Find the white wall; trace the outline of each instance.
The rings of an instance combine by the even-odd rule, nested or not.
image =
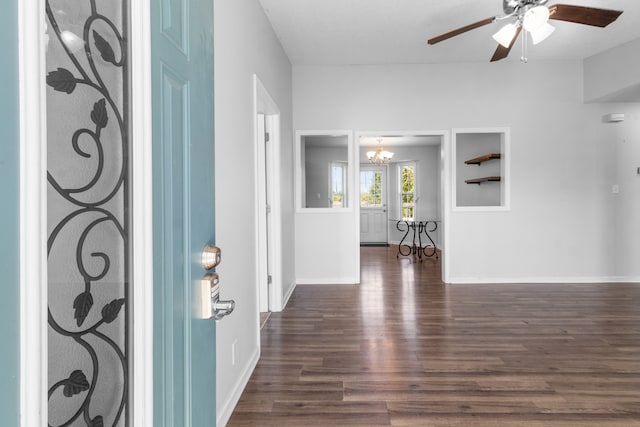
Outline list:
[[[622,280],[629,279],[640,281],[640,264],[638,258],[640,251],[640,223],[637,219],[640,212],[640,176],[638,169],[640,165],[640,72],[640,39],[636,39],[622,45],[588,58],[584,62],[584,97],[586,102],[622,101],[626,103],[602,104],[603,114],[620,113],[625,114],[625,121],[618,123],[609,123],[604,125],[608,130],[605,142],[615,154],[615,166],[610,173],[610,185],[618,184],[619,194],[609,194],[609,201],[615,209],[609,225],[614,231],[614,240],[610,249],[615,255],[615,268],[617,276]]]
[[[609,195],[610,199],[616,209],[610,225],[615,229],[614,240],[614,249],[617,275],[622,278],[631,278],[636,281],[640,281],[640,220],[640,172],[637,168],[640,168],[640,103],[628,104],[604,104],[603,108],[609,113],[613,112],[626,114],[624,122],[606,124],[613,135],[607,139],[606,143],[610,145],[616,156],[616,164],[611,183],[619,185],[619,193]]]
[[[314,209],[310,211],[298,212],[296,218],[296,283],[300,285],[311,284],[352,284],[358,282],[356,260],[359,239],[355,239],[355,224],[352,207],[345,209]]]
[[[511,209],[503,212],[450,212],[450,236],[444,256],[450,258],[450,282],[486,281],[600,281],[619,277],[611,222],[616,211],[611,202],[611,182],[617,158],[611,147],[612,130],[600,118],[608,110],[601,105],[583,105],[582,61],[536,62],[524,64],[518,62],[371,66],[294,66],[293,71],[294,123],[295,129],[351,129],[355,130],[434,129],[511,127]]]
[[[281,270],[284,292],[288,291],[295,281],[293,243],[293,191],[291,66],[258,1],[254,0],[215,0],[214,5],[215,56],[216,160],[216,240],[222,251],[222,263],[217,270],[220,275],[222,298],[236,300],[236,308],[234,313],[217,324],[217,401],[218,425],[225,425],[259,357],[259,314],[256,278],[255,180],[254,159],[255,154],[253,77],[255,73],[280,109],[280,144],[282,233],[281,240],[283,249]],[[231,360],[231,348],[234,342],[237,348],[235,364]]]
[[[355,182],[357,154],[354,149],[353,134],[324,128],[327,135],[347,135],[348,142],[347,201],[347,207],[338,209],[318,208],[303,208],[301,187],[302,183],[302,168],[298,165],[299,194],[295,218],[295,251],[296,255],[295,264],[296,284],[352,284],[358,282],[359,267],[357,262],[359,237],[353,230],[356,225],[354,217],[354,207],[357,192],[351,191],[355,186]],[[323,131],[315,131],[310,128],[299,132],[297,137],[300,141],[305,135],[324,135]],[[303,159],[300,154],[298,158]]]
[[[640,38],[585,59],[584,64],[584,102],[617,101],[626,102],[631,100],[640,102],[640,54]]]

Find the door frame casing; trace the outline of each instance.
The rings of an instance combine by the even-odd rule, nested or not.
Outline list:
[[[130,84],[131,126],[131,144],[132,220],[131,253],[132,295],[131,324],[133,349],[131,359],[132,374],[130,387],[132,394],[130,401],[131,425],[153,426],[154,391],[153,382],[154,363],[153,334],[153,303],[154,299],[153,286],[153,232],[152,119],[152,110],[147,106],[152,105],[151,52],[151,7],[150,0],[130,0],[130,46],[131,80]]]
[[[20,392],[20,427],[38,427],[48,424],[47,371],[48,344],[47,339],[47,190],[46,167],[47,163],[46,118],[46,65],[44,36],[45,0],[20,0],[19,4],[20,148]],[[131,279],[133,283],[129,310],[131,330],[131,341],[137,343],[130,356],[131,369],[129,410],[131,425],[153,427],[153,305],[152,245],[151,112],[145,107],[151,104],[150,7],[150,0],[129,0],[130,23],[137,23],[130,26],[130,59],[131,63],[130,90],[131,119],[130,141],[137,141],[131,147],[132,216],[131,237]]]
[[[19,37],[20,156],[20,248],[19,252],[20,264],[20,422],[23,427],[37,427],[48,424],[47,409],[47,270],[46,244],[47,236],[46,207],[46,109],[44,31],[45,14],[44,0],[18,1]]]

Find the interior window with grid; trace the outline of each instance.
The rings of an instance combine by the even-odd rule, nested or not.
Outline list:
[[[412,221],[416,219],[416,184],[415,179],[416,173],[416,163],[414,162],[399,165],[399,175],[398,180],[399,184],[400,208],[400,215],[403,220]]]
[[[360,190],[361,188],[360,203],[362,208],[378,208],[383,207],[383,199],[382,172],[374,170],[366,170],[360,172]]]

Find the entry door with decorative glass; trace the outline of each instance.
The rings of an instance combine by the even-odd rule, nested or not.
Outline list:
[[[147,284],[131,283],[132,227],[132,179],[130,154],[136,141],[130,140],[130,74],[129,18],[130,0],[95,1],[45,0],[47,21],[48,210],[48,424],[55,426],[132,426],[132,412],[147,408],[131,408],[134,345],[136,354],[151,355],[151,351],[133,337],[131,288]],[[154,352],[146,361],[154,366],[154,426],[216,426],[215,368],[216,361],[214,301],[220,295],[216,273],[207,273],[220,259],[214,250],[202,255],[206,244],[214,244],[213,3],[207,0],[151,2],[151,59],[153,148],[153,174]],[[231,301],[215,317],[232,311]]]
[[[362,164],[360,168],[360,240],[361,244],[386,244],[388,240],[387,221],[388,217],[387,210],[387,199],[386,178],[387,168],[385,164],[380,166],[374,165]]]

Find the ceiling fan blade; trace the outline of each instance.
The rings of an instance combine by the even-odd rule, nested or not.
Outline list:
[[[506,58],[509,54],[522,29],[523,28],[519,26],[516,31],[516,32],[509,45],[509,47],[505,47],[499,44],[490,61],[490,62],[494,62]]]
[[[435,44],[453,37],[469,31],[489,24],[495,21],[495,17],[491,17],[468,25],[448,32],[428,40],[427,43],[431,45]]]
[[[623,12],[623,11],[614,10],[562,4],[556,4],[548,7],[550,14],[550,19],[565,21],[599,27],[605,27],[616,20]]]

